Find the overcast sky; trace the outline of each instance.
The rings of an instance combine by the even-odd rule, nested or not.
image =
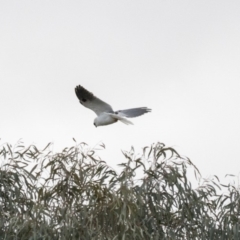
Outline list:
[[[1,142],[16,143],[21,137],[26,144],[35,143],[40,149],[52,140],[56,151],[73,144],[73,137],[79,142],[86,142],[92,147],[103,141],[107,149],[97,153],[112,166],[123,161],[121,150],[129,150],[133,145],[139,153],[143,147],[159,141],[175,148],[181,154],[187,156],[197,165],[204,176],[216,174],[221,177],[228,173],[239,174],[240,170],[240,26],[240,1],[206,0],[197,1],[161,0],[152,1],[140,0],[102,0],[34,1],[0,1],[0,104],[1,108],[0,127]],[[116,110],[144,106],[152,108],[152,113],[133,119],[134,125],[129,127],[121,123],[95,128],[93,124],[95,114],[79,104],[74,92],[75,86],[80,84],[110,105]]]

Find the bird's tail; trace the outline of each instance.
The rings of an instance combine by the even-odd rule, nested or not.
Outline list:
[[[133,123],[124,117],[122,116],[116,115],[118,114],[110,113],[106,113],[108,114],[114,118],[118,120],[127,125],[133,125]]]

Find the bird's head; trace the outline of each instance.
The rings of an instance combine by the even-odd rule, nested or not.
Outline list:
[[[96,117],[94,120],[94,125],[96,128],[99,124],[98,123],[98,119]]]

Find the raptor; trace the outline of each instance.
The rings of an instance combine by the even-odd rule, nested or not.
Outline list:
[[[129,124],[133,124],[132,122],[127,119],[127,118],[131,118],[140,116],[146,113],[151,112],[151,109],[144,107],[135,108],[127,109],[123,110],[113,111],[112,107],[107,103],[98,98],[92,93],[90,92],[80,85],[75,88],[75,92],[81,104],[87,108],[88,108],[95,112],[97,116],[94,120],[94,123],[95,127],[108,125],[117,122],[118,120],[128,125]]]

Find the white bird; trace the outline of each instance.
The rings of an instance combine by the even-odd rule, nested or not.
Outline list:
[[[151,109],[145,107],[128,109],[116,111],[114,112],[111,106],[98,98],[95,96],[90,92],[81,86],[80,85],[75,88],[75,92],[81,104],[86,107],[92,110],[96,113],[97,117],[94,119],[94,123],[95,127],[100,126],[102,126],[112,124],[118,121],[119,120],[124,123],[128,125],[129,124],[133,124],[132,122],[125,118],[128,118],[137,117],[142,115],[151,111]]]

